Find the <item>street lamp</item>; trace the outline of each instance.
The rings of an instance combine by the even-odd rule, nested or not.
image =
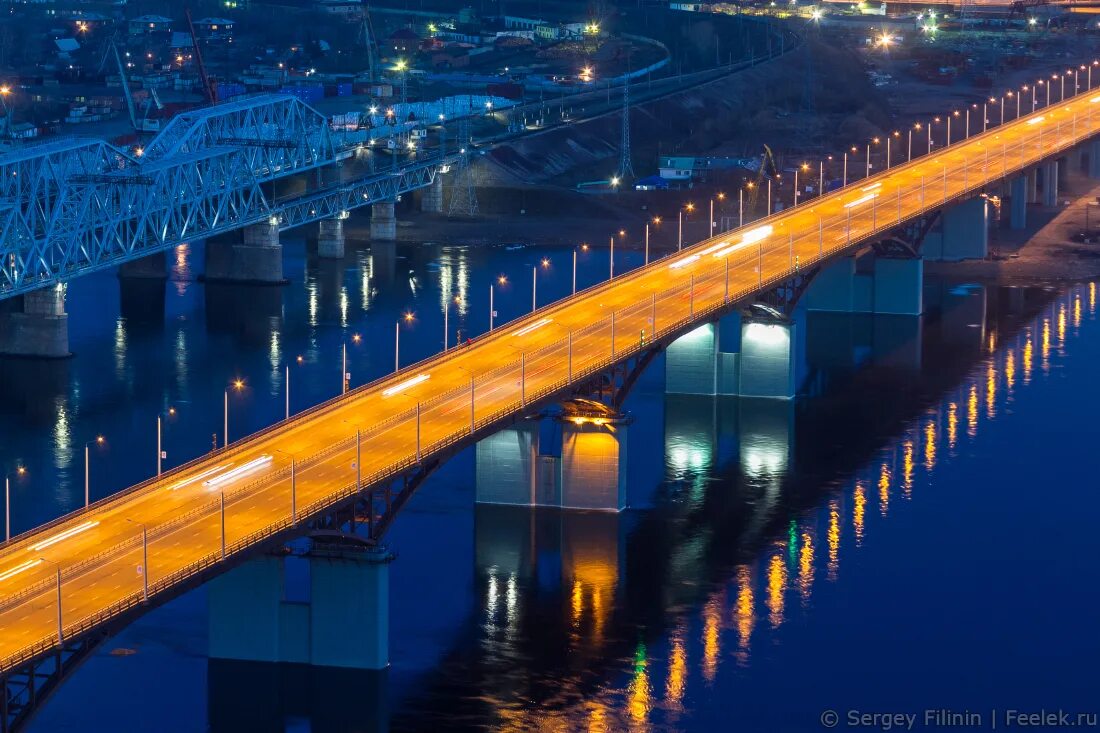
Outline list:
[[[646,222],[645,228],[644,257],[644,264],[648,266],[649,256],[650,234],[650,226],[651,222],[654,226],[658,226],[661,222],[660,216],[654,216],[650,222]]]
[[[5,132],[8,136],[12,136],[12,110],[6,99],[12,94],[12,90],[10,86],[5,85],[0,87],[0,104],[2,104],[5,115],[6,122],[5,127]]]
[[[289,421],[290,413],[290,393],[291,389],[290,374],[290,366],[288,363],[285,367],[285,419]],[[298,355],[295,360],[298,365],[302,365],[304,361],[303,355]]]
[[[97,435],[95,438],[84,443],[84,479],[85,509],[87,509],[90,503],[90,482],[89,478],[90,472],[90,445],[94,443],[100,446],[105,445],[105,437],[102,435]]]
[[[341,394],[345,394],[348,390],[350,383],[351,375],[347,368],[347,342],[346,337],[342,343],[342,385]],[[356,333],[351,336],[353,344],[358,345],[361,341],[361,335]]]
[[[224,390],[223,409],[223,447],[228,446],[228,420],[229,388]],[[239,394],[245,388],[245,382],[240,378],[235,378],[231,383],[231,388]]]
[[[399,355],[400,333],[400,329],[402,321],[410,325],[415,319],[414,313],[410,311],[406,311],[403,315],[401,320],[397,321],[395,325],[395,372],[399,370]]]
[[[149,580],[148,549],[148,537],[146,524],[126,517],[126,521],[139,525],[142,530],[142,560],[141,573],[143,581],[143,603],[148,603]]]
[[[157,456],[157,476],[159,477],[162,472],[162,461],[167,456],[162,447],[162,421],[165,416],[170,417],[174,417],[176,413],[175,408],[170,406],[167,410],[157,414],[157,446],[156,450]]]
[[[694,210],[694,203],[689,202],[683,207],[682,207],[678,213],[678,250],[681,250],[683,245],[683,214],[685,210],[689,213]]]
[[[14,472],[10,472],[5,475],[5,542],[11,539],[11,513],[10,490],[11,478],[14,474],[17,478],[22,478],[26,473],[26,469],[23,465],[18,465]]]
[[[710,216],[709,237],[713,238],[715,225],[714,212],[714,203],[715,199],[711,198],[709,203],[710,205]],[[716,197],[719,201],[723,201],[725,198],[725,193],[719,192]]]
[[[494,304],[495,285],[505,286],[508,282],[507,278],[504,274],[500,274],[495,283],[490,283],[489,316],[489,331],[491,332],[494,327],[494,319],[496,315]],[[575,290],[575,276],[574,278],[574,292]]]
[[[56,572],[56,598],[57,620],[57,633],[59,647],[63,642],[62,600],[62,575],[60,563],[43,557],[39,557],[39,561],[54,565]]]

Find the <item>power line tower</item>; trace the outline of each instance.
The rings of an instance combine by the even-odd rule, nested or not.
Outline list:
[[[623,97],[621,143],[621,153],[618,174],[621,183],[636,178],[632,165],[631,154],[630,118],[629,83],[629,77],[623,83]]]
[[[459,121],[459,128],[456,142],[460,153],[454,178],[448,212],[448,216],[459,216],[472,217],[478,215],[478,206],[474,184],[473,172],[470,162],[470,138],[468,118],[464,118]]]

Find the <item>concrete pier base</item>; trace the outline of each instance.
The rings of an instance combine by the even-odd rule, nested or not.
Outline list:
[[[283,274],[282,252],[277,224],[264,223],[246,227],[243,231],[243,243],[213,239],[206,242],[206,261],[205,280],[264,284],[286,284]]]
[[[137,279],[167,279],[166,252],[157,252],[138,259],[123,263],[119,268],[118,276],[122,278]]]
[[[373,240],[391,241],[396,240],[396,233],[395,202],[379,202],[372,205],[372,212],[370,230],[370,235]]]
[[[1058,170],[1061,167],[1058,161],[1050,161],[1042,165],[1042,197],[1041,202],[1044,206],[1051,207],[1056,206],[1058,202],[1059,180]]]
[[[874,313],[879,314],[908,315],[918,316],[923,312],[923,260],[919,258],[894,258],[880,257],[876,258],[874,274]]]
[[[345,243],[344,222],[342,218],[322,219],[319,223],[318,248],[318,255],[323,258],[341,259],[345,256]]]
[[[879,256],[861,259],[859,263],[852,257],[838,259],[824,268],[810,285],[801,301],[807,311],[919,315],[923,310],[922,294],[923,286],[923,260],[919,258],[895,258]],[[936,246],[941,247],[942,234],[936,234]],[[984,204],[979,211],[984,219],[985,209]]]
[[[1026,227],[1027,209],[1027,179],[1024,175],[1011,180],[1009,188],[1009,196],[1010,214],[1009,218],[1010,228],[1014,230],[1021,230]]]
[[[9,310],[0,313],[0,355],[5,355],[36,358],[62,358],[70,356],[68,326],[68,316],[65,310],[63,286],[50,286],[44,289],[24,294],[21,306],[17,301],[8,306]]]
[[[564,418],[549,425],[561,432],[561,455],[543,454],[540,450],[541,422],[534,420],[523,421],[480,441],[476,449],[476,499],[477,503],[619,511],[626,506],[626,489],[627,425],[625,420],[618,419],[610,421]]]
[[[673,342],[666,351],[666,394],[680,394],[739,395],[753,397],[791,398],[795,396],[804,371],[802,367],[804,353],[802,332],[794,321],[780,321],[747,316],[743,318],[735,314],[722,319],[718,324],[704,324]]]
[[[285,600],[285,558],[271,555],[260,556],[209,582],[209,657],[214,658],[258,662],[307,664],[312,666],[370,670],[384,669],[389,664],[388,641],[388,566],[394,557],[383,548],[344,544],[339,546],[315,544],[308,554],[310,598],[303,603]]]
[[[1093,140],[1087,144],[1088,168],[1088,177],[1094,179],[1100,179],[1100,140]]]
[[[969,259],[984,259],[988,254],[988,236],[989,228],[988,201],[983,197],[977,197],[952,206],[944,211],[938,231],[928,232],[921,248],[921,253],[924,258],[931,261],[957,261]]]
[[[437,175],[432,184],[422,190],[421,197],[421,211],[427,213],[436,213],[438,214],[443,212],[443,182],[441,173]]]
[[[1026,197],[1027,203],[1039,203],[1039,188],[1038,184],[1039,178],[1039,172],[1037,168],[1032,168],[1026,175],[1027,184],[1026,191]]]

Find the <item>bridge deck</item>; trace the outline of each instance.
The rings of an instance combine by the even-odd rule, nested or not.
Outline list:
[[[1077,143],[1097,132],[1099,98],[1086,93],[800,206],[707,241],[544,308],[476,340],[366,386],[95,505],[14,539],[0,548],[0,672],[51,650],[58,643],[56,572],[61,569],[64,636],[68,640],[141,603],[144,571],[154,596],[203,572],[215,572],[222,556],[223,532],[226,553],[231,556],[291,527],[293,458],[294,504],[300,519],[352,497],[356,491],[407,471],[420,458],[426,458],[516,415],[531,403],[638,351],[655,339],[667,338],[792,275],[796,257],[802,268],[852,248],[874,236]],[[142,522],[148,531],[148,568],[142,556]],[[362,447],[357,485],[356,430]]]

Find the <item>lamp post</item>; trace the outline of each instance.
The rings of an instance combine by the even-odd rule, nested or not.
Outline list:
[[[489,312],[489,331],[491,332],[494,327],[494,321],[496,314],[494,303],[495,291],[495,284],[491,282],[490,287]],[[503,286],[507,284],[507,277],[502,273],[497,279],[496,284]]]
[[[341,394],[345,394],[348,390],[351,376],[347,368],[347,341],[346,338],[342,343],[342,375]],[[357,333],[352,335],[352,342],[357,345],[361,342],[361,335]]]
[[[7,473],[5,476],[5,542],[11,539],[11,507],[10,494],[11,478],[13,475],[19,478],[23,477],[26,473],[26,468],[20,464],[14,472]]]
[[[847,172],[848,150],[843,155],[842,180],[842,187],[846,187],[847,183]]]
[[[148,545],[147,524],[128,518],[125,520],[138,525],[142,528],[142,568],[141,573],[143,581],[143,603],[148,603],[149,577],[148,552]]]
[[[400,331],[401,321],[397,321],[395,325],[395,372],[399,371],[399,357]],[[415,318],[414,314],[410,311],[406,311],[402,317],[405,323],[412,323]]]
[[[5,85],[0,87],[0,103],[3,107],[5,122],[4,136],[12,137],[12,110],[6,99],[12,94],[12,90],[10,86]]]
[[[229,389],[224,389],[223,412],[223,447],[227,446],[229,441],[228,436],[228,419]],[[235,378],[231,384],[233,389],[239,394],[243,389],[245,385],[244,381],[239,378]]]
[[[739,227],[743,227],[744,223],[744,188],[739,189]]]
[[[157,418],[157,446],[156,450],[157,458],[157,476],[161,476],[163,460],[166,458],[166,453],[163,449],[162,433],[163,425],[163,421],[165,417],[174,417],[176,413],[176,409],[170,405],[165,411],[158,413]]]
[[[90,503],[90,445],[94,443],[102,446],[105,442],[105,437],[98,434],[95,438],[84,443],[84,497],[85,499],[84,506],[86,510]],[[158,457],[159,455],[159,440],[158,442]]]

